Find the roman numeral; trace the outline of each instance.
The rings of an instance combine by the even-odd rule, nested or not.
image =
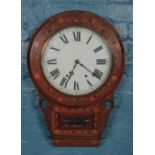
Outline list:
[[[103,74],[100,70],[96,69],[95,69],[93,73],[93,76],[97,77],[99,80],[101,78]]]
[[[97,59],[96,62],[97,65],[105,65],[106,63],[106,59]]]
[[[100,46],[95,49],[94,50],[95,54],[96,53],[103,49],[103,46]]]
[[[60,49],[52,47],[49,48],[56,51],[60,51]]]
[[[92,36],[90,36],[86,43],[87,45],[89,43],[92,38]]]
[[[79,86],[78,82],[74,81],[74,90],[79,90]]]
[[[70,43],[69,42],[66,36],[64,35],[63,35],[59,37],[61,38],[60,39],[66,44]]]
[[[80,31],[76,31],[78,32],[73,32],[74,40],[76,41],[80,41],[81,39],[81,35]]]
[[[87,82],[91,87],[92,85],[92,84],[87,78]]]
[[[57,64],[56,60],[57,62],[57,59],[50,59],[52,60],[48,60],[47,63],[48,64]]]
[[[66,84],[64,83],[68,82],[65,80],[68,80],[64,77],[63,77],[60,83],[60,87],[61,85],[63,88],[64,84],[65,84],[65,88],[66,88]]]
[[[60,75],[60,71],[57,69],[54,70],[50,72],[50,73],[53,78],[54,79],[55,79]]]

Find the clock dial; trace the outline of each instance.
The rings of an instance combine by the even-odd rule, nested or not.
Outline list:
[[[111,52],[107,45],[106,41],[100,37],[100,35],[89,29],[81,27],[70,27],[62,30],[58,32],[48,40],[42,51],[42,57],[41,61],[42,65],[42,69],[45,77],[50,84],[52,86],[59,91],[66,94],[75,96],[88,94],[96,90],[105,83],[110,73],[112,64],[112,59]]]

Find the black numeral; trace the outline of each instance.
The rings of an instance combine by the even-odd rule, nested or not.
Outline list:
[[[106,59],[97,59],[96,62],[97,65],[105,65],[106,63]]]
[[[52,47],[49,48],[56,51],[60,51],[60,49]]]
[[[74,90],[79,90],[79,86],[78,82],[74,81]]]
[[[74,40],[76,41],[80,41],[81,39],[81,35],[80,31],[76,31],[78,32],[73,32]]]
[[[59,37],[61,38],[60,39],[66,44],[70,43],[69,42],[66,36],[64,35],[63,35]]]
[[[92,38],[92,36],[90,36],[86,43],[87,45],[89,43]]]
[[[92,85],[92,84],[87,78],[87,82],[91,87]]]
[[[60,75],[60,71],[57,69],[54,70],[50,72],[51,76],[55,79]]]
[[[93,73],[93,76],[97,77],[99,80],[101,78],[103,74],[100,70],[96,69],[95,69]]]
[[[103,49],[103,46],[100,46],[95,49],[94,50],[95,54],[96,53]]]
[[[57,59],[50,59],[52,60],[48,60],[47,63],[48,64],[57,64],[56,60],[57,62]]]
[[[63,77],[60,83],[60,87],[61,85],[63,87],[67,80],[65,77]],[[65,86],[66,88],[66,85]]]

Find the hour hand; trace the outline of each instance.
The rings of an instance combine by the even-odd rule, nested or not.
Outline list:
[[[75,72],[71,71],[69,73],[70,76],[74,75],[74,73]]]
[[[74,74],[74,71],[77,65],[77,64],[76,60],[72,70],[69,72],[69,74],[68,78],[65,83],[65,88],[66,88],[69,81]]]

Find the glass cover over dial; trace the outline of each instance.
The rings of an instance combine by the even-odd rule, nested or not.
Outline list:
[[[107,45],[106,41],[97,33],[89,29],[81,27],[70,27],[62,30],[56,33],[48,40],[43,49],[41,62],[44,75],[50,85],[62,93],[75,96],[84,95],[88,94],[96,90],[103,85],[106,81],[110,73],[112,64],[112,57],[111,52]]]

